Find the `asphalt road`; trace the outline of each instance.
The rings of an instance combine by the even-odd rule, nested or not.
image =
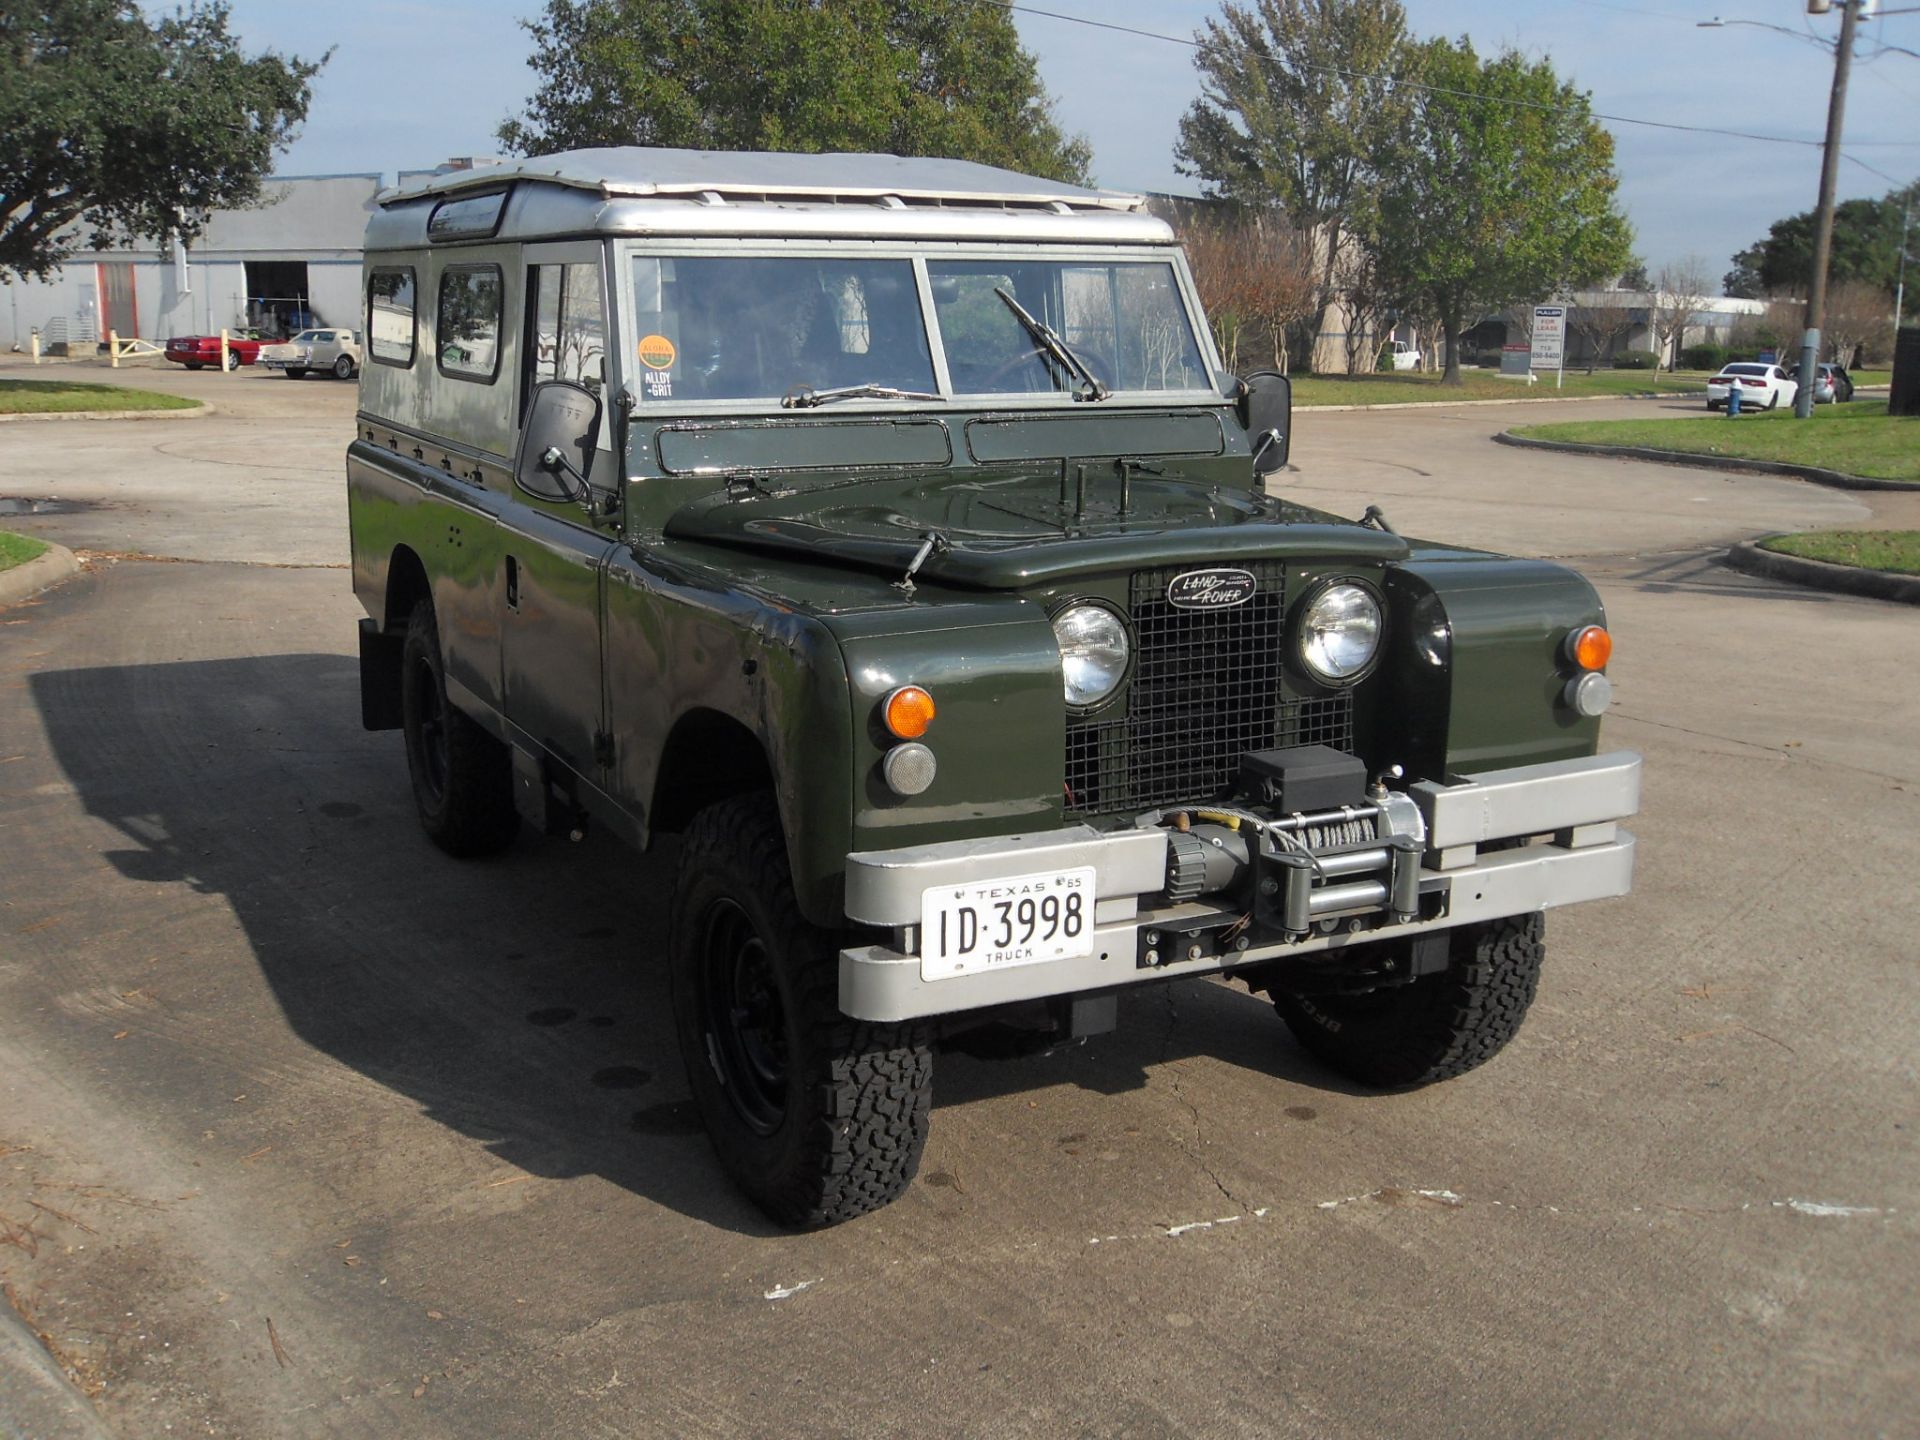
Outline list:
[[[352,413],[350,388],[242,375],[185,377],[223,404],[213,419],[0,426],[0,496],[96,499],[95,507],[5,521],[111,557],[44,600],[0,613],[0,1272],[120,1434],[316,1435],[1841,1436],[1910,1434],[1920,1369],[1916,898],[1920,618],[1906,607],[1806,593],[1717,569],[1702,548],[1763,530],[1863,521],[1871,501],[1792,483],[1498,449],[1485,434],[1546,408],[1302,416],[1291,485],[1349,513],[1376,500],[1403,529],[1577,558],[1603,591],[1618,642],[1607,743],[1642,749],[1649,763],[1636,894],[1552,916],[1542,997],[1513,1048],[1465,1080],[1413,1095],[1358,1095],[1310,1062],[1264,1004],[1233,986],[1194,982],[1128,997],[1119,1033],[1042,1058],[940,1058],[932,1139],[918,1184],[890,1210],[820,1235],[776,1234],[727,1187],[690,1115],[657,953],[670,854],[525,839],[502,861],[464,866],[433,852],[412,822],[398,738],[358,730],[350,592],[344,561],[339,459]]]

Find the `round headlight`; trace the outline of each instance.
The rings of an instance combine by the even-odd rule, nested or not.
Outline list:
[[[1311,601],[1301,618],[1298,642],[1300,659],[1312,676],[1329,683],[1342,683],[1356,677],[1373,662],[1381,639],[1382,617],[1379,603],[1370,591],[1358,585],[1342,583],[1328,586]]]
[[[1129,643],[1125,625],[1115,613],[1100,605],[1080,604],[1063,609],[1052,621],[1063,664],[1065,700],[1077,708],[1093,705],[1111,695],[1125,674],[1129,656]]]

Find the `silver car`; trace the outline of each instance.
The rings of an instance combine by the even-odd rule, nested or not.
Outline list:
[[[329,373],[340,379],[353,379],[360,369],[362,349],[360,332],[345,329],[317,328],[300,332],[289,340],[262,348],[258,362],[270,368],[282,370],[288,379],[301,379],[311,372]]]

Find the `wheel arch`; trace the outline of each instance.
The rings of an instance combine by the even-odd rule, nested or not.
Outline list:
[[[653,832],[683,832],[700,811],[722,800],[759,790],[779,795],[772,764],[765,741],[740,720],[717,709],[698,707],[683,713],[675,722],[662,749],[648,812],[648,829]]]
[[[382,621],[383,632],[390,634],[403,634],[414,609],[422,599],[431,600],[432,591],[426,568],[417,553],[409,546],[403,543],[395,546],[389,558]]]

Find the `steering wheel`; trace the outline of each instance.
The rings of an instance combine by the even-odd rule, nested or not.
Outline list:
[[[993,369],[985,377],[974,383],[981,392],[998,390],[1001,382],[1036,357],[1052,363],[1050,355],[1044,346],[1037,345],[1032,348],[1021,352]]]

